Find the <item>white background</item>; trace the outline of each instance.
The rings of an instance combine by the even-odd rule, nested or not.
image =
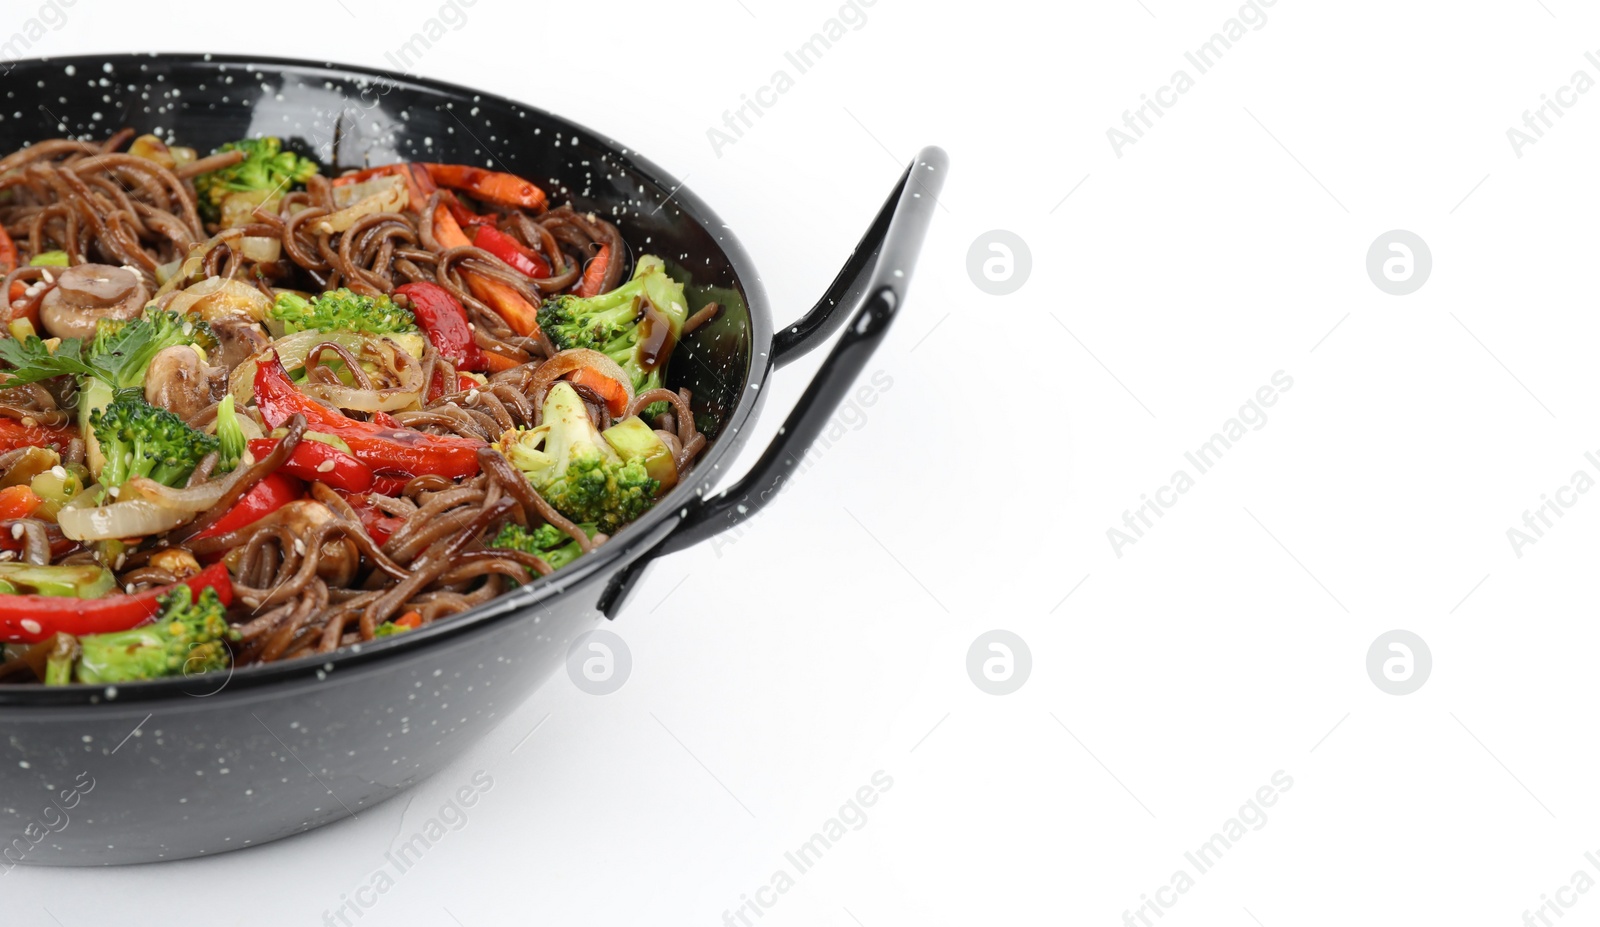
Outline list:
[[[1574,0],[1509,0],[1491,5],[1283,0],[1120,159],[1105,132],[1162,85],[1239,7],[1232,2],[1162,0],[938,6],[882,0],[740,140],[717,154],[705,134],[840,9],[833,0],[548,4],[479,0],[416,70],[549,107],[646,152],[720,210],[758,261],[783,322],[819,295],[917,147],[940,143],[953,163],[907,309],[872,366],[893,383],[735,544],[705,545],[660,563],[615,628],[632,647],[634,674],[614,696],[590,697],[559,677],[467,756],[405,798],[305,837],[205,861],[109,871],[13,871],[0,886],[7,924],[317,924],[376,869],[396,832],[414,830],[478,769],[495,781],[462,830],[449,835],[357,921],[364,925],[717,925],[879,769],[894,779],[873,809],[758,922],[764,925],[1119,924],[1280,769],[1294,786],[1159,922],[1167,925],[1515,924],[1571,879],[1600,838],[1594,773],[1594,552],[1600,537],[1600,494],[1588,494],[1519,559],[1505,533],[1600,450],[1593,414],[1600,93],[1588,93],[1519,159],[1505,132],[1573,77],[1600,42],[1600,16]],[[173,7],[81,0],[36,53],[162,49],[277,54],[378,65],[440,9],[434,0],[297,2]],[[1142,539],[1115,555],[1106,534],[1281,369],[1294,386]],[[1432,647],[1434,673],[1415,695],[1384,695],[1364,670],[1368,645],[1392,627],[1417,631]],[[991,627],[1018,632],[1032,649],[1033,675],[1015,695],[980,693],[964,669],[969,644]],[[1033,274],[1012,296],[986,296],[967,278],[967,248],[990,228],[1019,233],[1031,247]],[[1431,244],[1433,275],[1414,296],[1385,296],[1364,270],[1369,244],[1398,227]],[[752,457],[816,366],[810,357],[777,377]],[[1578,924],[1600,918],[1600,892],[1567,896]],[[0,21],[7,35],[34,6],[14,0]]]

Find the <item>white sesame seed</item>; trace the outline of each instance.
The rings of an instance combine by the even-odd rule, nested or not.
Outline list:
[[[37,634],[42,630],[41,626],[36,620],[30,619],[23,619],[20,623],[21,627],[27,632],[31,634]]]
[[[316,467],[316,471],[320,473],[328,473],[335,469],[336,466],[335,461],[330,459],[323,462]]]

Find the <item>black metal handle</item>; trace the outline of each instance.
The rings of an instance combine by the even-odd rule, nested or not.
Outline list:
[[[629,588],[653,558],[694,545],[751,518],[774,498],[833,415],[885,335],[901,304],[930,222],[947,168],[947,154],[938,147],[927,147],[918,154],[823,297],[805,316],[776,335],[772,346],[775,369],[817,347],[850,318],[851,322],[766,450],[745,476],[725,491],[690,507],[676,528],[652,550],[617,575],[602,598],[600,608],[610,618],[619,608]],[[848,309],[860,302],[862,308],[851,317]]]
[[[659,550],[664,554],[683,549],[750,519],[776,496],[817,436],[823,431],[886,333],[902,302],[932,216],[948,163],[944,150],[930,146],[920,152],[827,292],[808,314],[774,338],[774,366],[780,366],[819,345],[845,322],[849,306],[864,302],[765,452],[738,483],[693,508]]]

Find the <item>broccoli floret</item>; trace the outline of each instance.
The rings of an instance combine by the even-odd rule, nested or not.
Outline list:
[[[234,194],[256,194],[264,205],[290,191],[292,185],[304,183],[320,171],[315,162],[294,153],[283,151],[281,141],[273,136],[259,139],[247,139],[222,145],[214,153],[219,154],[235,150],[247,153],[244,160],[232,166],[196,176],[194,182],[202,217],[209,221],[216,221],[221,215],[224,200]]]
[[[185,317],[177,312],[147,308],[142,316],[127,320],[102,319],[97,323],[95,335],[88,347],[85,360],[96,369],[95,375],[115,389],[141,387],[147,370],[156,354],[169,347],[183,345],[198,346],[204,351],[214,350],[219,344],[204,321]]]
[[[512,521],[503,527],[490,546],[494,548],[516,550],[542,558],[554,570],[558,570],[579,558],[583,552],[578,542],[556,526],[547,523],[531,531]],[[597,532],[597,525],[590,523],[578,525],[592,538]]]
[[[170,487],[181,487],[205,455],[219,448],[219,440],[195,430],[173,413],[149,404],[139,397],[125,395],[90,413],[90,425],[105,462],[99,473],[99,483],[106,488],[116,487],[135,476],[144,476]]]
[[[227,625],[225,610],[213,588],[204,589],[196,602],[188,585],[178,585],[162,599],[162,612],[155,623],[124,631],[80,637],[81,652],[74,675],[79,683],[99,684],[125,682],[176,676],[187,676],[224,669],[230,664],[227,641],[239,639],[239,632]]]
[[[47,341],[31,336],[22,340],[0,338],[0,359],[7,363],[8,384],[19,385],[62,375],[99,379],[111,390],[141,386],[144,372],[157,352],[172,345],[193,344],[208,350],[216,346],[215,339],[204,322],[187,319],[175,312],[147,309],[142,316],[127,320],[100,319],[94,337],[86,344],[75,338]]]
[[[642,458],[623,459],[609,446],[593,423],[580,396],[570,384],[560,380],[550,389],[542,408],[542,423],[535,428],[507,430],[495,446],[554,507],[575,522],[592,523],[609,535],[650,509],[660,482],[650,477]]]
[[[230,472],[238,467],[247,450],[247,437],[240,424],[238,415],[235,410],[231,392],[220,401],[217,408],[215,437],[218,441],[219,460],[217,467],[217,472]]]
[[[295,293],[286,292],[278,294],[269,316],[284,323],[284,334],[313,329],[325,332],[343,331],[379,335],[409,334],[419,331],[414,315],[410,311],[395,305],[388,296],[365,296],[341,287],[309,300]]]
[[[682,286],[667,275],[662,259],[646,254],[640,258],[631,279],[611,292],[592,297],[558,296],[544,301],[537,314],[540,327],[559,349],[588,348],[606,353],[630,374],[636,394],[662,386],[670,349],[676,343],[688,314]],[[668,320],[671,337],[664,339],[644,325],[646,300]]]

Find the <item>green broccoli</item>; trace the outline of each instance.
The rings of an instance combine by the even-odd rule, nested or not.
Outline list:
[[[231,392],[220,401],[217,408],[215,436],[218,441],[219,460],[217,467],[217,472],[230,472],[238,467],[247,450],[247,438],[239,421],[239,416],[235,411],[233,397]]]
[[[167,486],[180,487],[205,455],[219,449],[219,440],[195,430],[173,413],[149,404],[139,397],[125,395],[90,413],[90,426],[105,461],[99,473],[99,483],[106,488],[116,487],[135,476],[144,476]]]
[[[235,165],[195,176],[194,182],[202,217],[209,221],[217,221],[222,217],[225,201],[237,194],[252,207],[263,205],[273,208],[278,198],[296,184],[302,184],[320,172],[316,162],[292,152],[283,151],[281,141],[273,136],[259,139],[247,139],[222,145],[214,153],[219,154],[236,150],[246,152],[246,158]]]
[[[67,375],[78,377],[79,393],[77,401],[78,423],[85,436],[91,462],[97,462],[100,454],[90,420],[95,411],[109,405],[121,391],[142,392],[144,375],[156,354],[168,347],[190,344],[204,350],[215,348],[217,342],[204,322],[187,318],[175,312],[147,308],[141,317],[128,320],[99,320],[94,337],[87,345],[76,339],[65,339],[53,345],[32,336],[22,340],[0,339],[0,360],[8,364],[6,387]]]
[[[227,625],[225,610],[214,588],[205,588],[196,602],[189,587],[181,584],[161,599],[162,613],[154,623],[123,631],[85,636],[78,640],[81,650],[72,676],[80,683],[99,684],[127,682],[175,676],[189,676],[228,668],[230,656],[227,642],[239,639],[239,632]],[[72,658],[60,649],[52,655],[47,668],[47,682],[63,684],[68,676],[60,664]]]
[[[395,305],[388,296],[364,296],[343,288],[321,294],[310,300],[295,293],[283,292],[277,296],[269,316],[284,323],[284,335],[312,329],[324,332],[352,332],[379,335],[411,334],[419,331],[414,315],[410,311]]]
[[[110,389],[126,389],[144,384],[144,372],[157,353],[176,344],[197,344],[203,352],[216,346],[216,340],[204,323],[158,309],[147,309],[141,317],[125,320],[101,319],[94,329],[94,337],[87,345],[73,337],[52,344],[34,336],[20,340],[12,338],[0,339],[0,359],[10,366],[6,387],[64,375],[98,379]]]
[[[550,390],[543,404],[541,425],[530,429],[515,429],[505,432],[495,446],[559,512],[580,523],[594,523],[599,530],[611,534],[640,515],[652,506],[660,482],[650,477],[642,458],[624,459],[606,442],[590,418],[582,398],[568,382],[558,381]]]
[[[494,548],[516,550],[542,558],[554,570],[558,570],[579,558],[583,552],[577,541],[556,526],[547,523],[531,531],[511,521],[504,526],[490,545]],[[590,523],[578,525],[592,538],[597,532],[597,525]]]
[[[636,394],[662,386],[668,358],[688,316],[683,287],[667,275],[662,259],[648,254],[640,258],[631,280],[610,292],[592,297],[564,295],[545,300],[538,312],[539,326],[559,349],[588,348],[607,354],[631,376]],[[671,336],[664,339],[644,325],[646,300],[668,320]]]

